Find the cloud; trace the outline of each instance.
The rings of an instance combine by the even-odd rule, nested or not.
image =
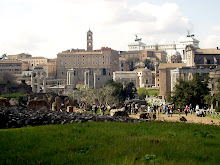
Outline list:
[[[216,31],[220,31],[220,25],[215,25],[217,26],[213,26],[212,29]]]
[[[165,3],[161,5],[156,5],[151,3],[143,2],[134,4],[132,0],[125,0],[121,1],[111,0],[95,0],[91,1],[87,0],[40,0],[36,1],[26,0],[4,0],[0,2],[0,19],[1,23],[0,40],[0,53],[17,54],[17,53],[26,52],[35,56],[56,57],[56,54],[64,50],[72,48],[86,48],[86,33],[89,28],[93,31],[94,39],[94,48],[98,49],[104,46],[112,47],[113,49],[122,50],[127,50],[127,45],[135,39],[134,34],[138,34],[142,38],[142,41],[151,44],[159,43],[160,41],[167,42],[171,42],[180,35],[185,34],[187,29],[188,29],[192,26],[189,19],[184,16],[177,4],[173,3]]]
[[[215,35],[211,34],[213,35],[209,35],[202,41],[201,42],[200,47],[203,48],[213,48],[220,47],[220,36],[219,35]]]

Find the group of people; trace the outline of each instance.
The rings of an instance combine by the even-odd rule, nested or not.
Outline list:
[[[168,105],[164,104],[163,107],[163,114],[169,115],[167,116],[170,117],[171,116],[172,117],[173,112],[174,114],[174,105]]]
[[[172,113],[173,114],[175,109],[174,106],[175,105],[168,105],[164,104],[163,106],[163,104],[161,105],[163,112],[163,114],[165,114],[172,117]],[[188,113],[191,113],[192,114],[194,110],[196,111],[199,111],[199,105],[197,104],[195,108],[195,109],[193,107],[191,103],[188,107],[188,105],[185,106],[184,111],[185,115],[187,116]],[[181,109],[179,106],[178,110],[179,116],[181,113]]]
[[[190,112],[192,116],[192,114],[194,109],[191,103],[189,106],[187,104],[186,106],[184,110],[184,111],[187,117],[188,112],[189,114]],[[197,104],[195,108],[195,111],[199,111],[199,105]],[[180,111],[179,114],[180,116]]]

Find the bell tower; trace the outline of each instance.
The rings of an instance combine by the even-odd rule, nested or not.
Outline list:
[[[89,31],[87,33],[87,51],[93,51],[93,35],[92,30],[91,32],[89,28]]]

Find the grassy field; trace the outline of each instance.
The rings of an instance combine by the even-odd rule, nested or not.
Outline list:
[[[148,89],[147,92],[148,90],[148,95],[151,96],[159,96],[160,94],[159,90],[155,89]]]
[[[46,126],[30,127],[15,129],[0,130],[0,164],[73,164],[91,164],[110,165],[117,164],[121,165],[138,164],[184,164],[182,165],[191,164],[219,164],[220,160],[219,154],[220,152],[220,130],[219,126],[179,123],[153,122],[139,123],[92,122],[90,123],[78,123],[63,125],[52,125]]]

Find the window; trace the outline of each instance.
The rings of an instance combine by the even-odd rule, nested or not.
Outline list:
[[[107,69],[103,68],[103,75],[106,75],[106,70]]]

